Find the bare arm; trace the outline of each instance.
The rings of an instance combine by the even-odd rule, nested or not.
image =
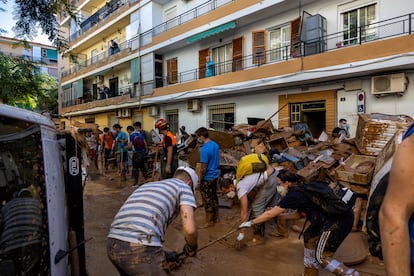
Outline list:
[[[166,163],[167,165],[171,165],[172,163],[173,150],[173,146],[168,146],[167,149],[167,158]]]
[[[259,224],[269,220],[283,213],[283,212],[287,209],[276,206],[271,209],[267,211],[266,211],[258,217],[253,220],[253,224]]]
[[[200,178],[200,180],[202,180],[206,172],[207,168],[207,163],[201,163]]]
[[[401,143],[395,155],[391,170],[389,182],[386,194],[379,214],[380,230],[386,271],[388,275],[410,275],[410,244],[408,226],[408,221],[414,210],[414,172],[413,168],[414,158],[414,135],[413,134]]]
[[[284,213],[279,215],[279,219],[290,220],[298,219],[302,217],[301,213],[297,211],[296,212],[288,213]]]
[[[240,222],[242,223],[246,221],[247,221],[248,217],[248,199],[246,194],[239,198],[240,210]],[[244,229],[240,229],[239,231],[240,233],[244,233]]]
[[[186,205],[181,205],[180,209],[181,221],[183,226],[183,230],[186,243],[192,246],[198,245],[197,244],[197,229],[195,221],[194,213],[194,209],[192,206]]]

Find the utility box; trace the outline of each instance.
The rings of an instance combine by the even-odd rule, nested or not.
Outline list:
[[[305,44],[304,45],[304,55],[311,55],[319,53],[325,52],[327,48],[327,43],[326,39],[327,35],[327,19],[319,14],[315,15],[309,16],[304,19],[304,25],[302,31],[302,40]]]

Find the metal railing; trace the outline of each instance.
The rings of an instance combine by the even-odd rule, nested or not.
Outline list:
[[[213,10],[218,8],[235,0],[211,0],[194,8],[153,28],[152,29],[141,34],[137,37],[132,39],[121,42],[121,44],[126,44],[128,48],[132,48],[133,50],[151,43],[153,37],[194,19]],[[105,6],[93,15],[81,23],[81,29],[70,37],[70,41],[75,39],[104,19],[109,15],[109,11],[113,12],[115,11],[112,7],[115,5],[124,5],[128,0],[120,0],[111,5]],[[93,61],[92,63],[76,64],[72,65],[68,70],[63,70],[61,76],[64,77],[80,70],[85,67],[94,63]],[[100,55],[99,60],[105,59],[108,55]],[[96,57],[91,59],[95,62]],[[135,0],[131,0],[130,3],[135,2]]]
[[[378,40],[382,40],[395,37],[412,34],[414,29],[413,13],[385,20],[368,25],[358,27],[351,32],[347,31],[332,33],[315,40],[305,41],[300,42],[296,48],[289,45],[265,51],[263,55],[246,55],[236,60],[229,60],[215,64],[215,76],[265,65],[285,61],[296,58],[335,50],[346,47],[351,47]],[[171,77],[164,76],[141,84],[137,93],[140,95],[148,95],[152,93],[152,89],[175,84],[198,80],[202,75],[199,71],[205,71],[205,68],[195,68],[190,70],[179,72],[176,78],[172,79]],[[132,41],[128,41],[125,45],[131,45]],[[297,50],[292,52],[292,48]]]
[[[96,12],[90,16],[80,23],[79,28],[76,32],[70,35],[69,40],[69,41],[73,41],[93,27],[99,23],[103,21],[110,15],[126,4],[131,3],[138,1],[139,0],[120,0],[112,3],[107,1],[106,5],[101,8]]]

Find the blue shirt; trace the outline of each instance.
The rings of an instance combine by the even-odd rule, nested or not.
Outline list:
[[[143,141],[145,141],[145,137],[144,136],[141,132],[137,131],[135,131],[130,134],[129,139],[133,146],[133,150],[136,152],[145,152],[145,148],[137,149],[134,142],[135,141],[135,137],[139,136]]]
[[[203,176],[203,180],[209,181],[215,179],[219,177],[219,172],[220,152],[219,147],[217,143],[212,140],[209,140],[208,142],[203,145],[200,149],[200,162],[203,163],[207,164],[205,175]]]
[[[215,76],[215,67],[214,62],[210,60],[206,64],[206,71],[205,76],[208,77]]]
[[[121,131],[117,133],[115,138],[117,147],[117,151],[120,152],[128,152],[128,146],[127,148],[128,142],[122,142],[124,141],[128,141],[128,137],[126,133]]]

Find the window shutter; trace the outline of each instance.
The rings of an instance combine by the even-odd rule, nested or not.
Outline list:
[[[199,79],[205,78],[206,68],[206,58],[210,53],[210,49],[208,48],[199,51]]]
[[[167,78],[168,84],[174,84],[178,82],[178,65],[177,58],[174,58],[167,60]]]
[[[300,57],[301,55],[300,39],[301,25],[301,17],[299,17],[291,21],[291,56],[294,57]]]
[[[233,40],[232,47],[232,54],[233,52],[232,61],[232,70],[233,72],[241,70],[243,70],[243,37],[241,37]]]
[[[266,51],[265,44],[265,32],[263,31],[252,32],[253,40],[252,38],[253,43],[252,47],[253,53],[253,64],[263,64],[266,62],[266,58],[265,51]]]

